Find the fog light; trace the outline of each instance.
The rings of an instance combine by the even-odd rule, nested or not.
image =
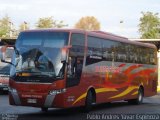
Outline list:
[[[54,95],[59,94],[66,92],[66,91],[65,87],[64,89],[55,90],[51,90],[49,93],[50,95]]]

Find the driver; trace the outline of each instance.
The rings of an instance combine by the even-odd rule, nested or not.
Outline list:
[[[41,70],[45,70],[48,69],[49,65],[48,52],[46,51],[39,57],[38,61],[39,67]]]
[[[23,63],[22,68],[23,69],[35,68],[35,64],[33,60],[29,57],[30,58],[26,58],[28,59]]]

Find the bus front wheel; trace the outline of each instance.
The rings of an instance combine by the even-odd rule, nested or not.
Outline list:
[[[91,91],[89,90],[87,94],[85,103],[84,112],[88,112],[92,109],[93,99],[93,95]]]

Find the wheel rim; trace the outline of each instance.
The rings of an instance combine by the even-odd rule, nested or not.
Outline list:
[[[139,92],[138,101],[141,102],[142,102],[143,98],[143,96],[141,90]]]

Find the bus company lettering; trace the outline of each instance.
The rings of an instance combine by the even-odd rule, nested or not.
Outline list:
[[[102,59],[102,57],[96,56],[90,56],[90,58],[97,59]]]
[[[22,98],[42,98],[42,96],[40,95],[26,95],[22,94]]]
[[[113,72],[120,73],[121,72],[121,68],[120,67],[112,66],[95,66],[95,72]]]

